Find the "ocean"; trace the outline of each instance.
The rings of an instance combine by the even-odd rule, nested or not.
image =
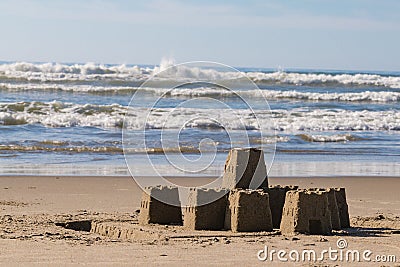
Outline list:
[[[261,147],[265,149],[267,165],[270,176],[400,176],[400,72],[238,68],[239,72],[205,68],[186,67],[173,74],[173,78],[167,75],[153,76],[171,67],[171,62],[164,61],[158,66],[79,63],[66,64],[52,63],[0,62],[0,175],[130,175],[126,161],[130,164],[132,175],[155,175],[148,167],[148,160],[160,175],[192,175],[213,176],[222,174],[227,151],[233,147]],[[170,89],[178,79],[179,87]],[[156,82],[148,83],[148,78]]]

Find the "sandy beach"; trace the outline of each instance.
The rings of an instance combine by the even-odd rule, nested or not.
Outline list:
[[[257,259],[257,252],[266,246],[270,249],[280,249],[293,250],[312,249],[319,251],[329,247],[336,248],[336,243],[339,238],[343,238],[347,241],[349,249],[372,250],[374,255],[395,255],[400,262],[400,199],[398,193],[400,186],[400,178],[394,177],[286,178],[282,177],[269,179],[270,184],[290,185],[295,184],[301,187],[346,187],[352,228],[336,232],[332,236],[300,235],[293,237],[285,237],[276,232],[267,234],[253,235],[236,235],[226,232],[198,231],[188,232],[172,227],[171,231],[180,234],[179,238],[157,238],[153,236],[139,240],[124,240],[85,231],[77,231],[59,226],[61,222],[84,220],[105,221],[116,224],[123,222],[136,223],[140,203],[141,191],[131,177],[124,177],[10,176],[1,176],[0,181],[0,204],[1,216],[0,263],[7,265],[24,264],[78,264],[181,265],[207,265],[211,264],[228,265],[234,264],[250,265],[271,263]],[[195,185],[210,182],[211,178],[171,178],[176,184]],[[300,262],[296,264],[307,266],[336,265],[329,260],[317,263]],[[397,263],[378,263],[382,266],[392,266]],[[365,266],[365,262],[352,263],[352,265]],[[347,265],[350,263],[336,262],[337,265]],[[274,264],[282,263],[275,259]],[[374,261],[371,266],[379,264]]]
[[[129,1],[96,0],[86,1],[0,0],[2,39],[0,46],[0,266],[258,266],[400,266],[400,0],[376,1],[283,1],[275,0],[235,1],[193,1],[171,0]]]

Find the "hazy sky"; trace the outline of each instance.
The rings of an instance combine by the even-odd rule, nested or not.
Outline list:
[[[400,70],[400,0],[275,0],[226,1],[210,0],[203,1],[165,0],[134,1],[114,0],[1,0],[0,5],[0,60],[17,61],[86,62],[111,63],[158,64],[162,57],[173,57],[178,62],[201,60],[216,61],[234,66],[261,67],[347,69],[374,70]]]

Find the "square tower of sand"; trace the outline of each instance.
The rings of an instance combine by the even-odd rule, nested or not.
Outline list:
[[[191,230],[220,230],[224,228],[225,213],[227,204],[227,195],[228,191],[224,189],[213,189],[191,188],[189,192],[188,201],[188,206],[184,210],[184,227]]]
[[[146,187],[142,195],[141,205],[140,209],[139,220],[139,224],[143,225],[152,223],[161,224],[182,224],[182,213],[180,205],[179,194],[177,187],[164,186],[154,186],[150,187]],[[159,201],[164,199],[169,204]]]
[[[280,228],[280,226],[282,215],[283,208],[285,203],[286,193],[287,192],[291,190],[297,190],[298,188],[299,187],[294,185],[284,186],[277,185],[273,186],[271,185],[267,188],[263,188],[265,192],[269,193],[269,203],[271,211],[272,216],[273,228],[278,229]]]
[[[240,189],[235,189],[231,191],[229,195],[227,208],[225,216],[225,229],[230,229],[234,232],[244,232],[267,231],[272,231],[272,221],[268,194],[262,190]]]
[[[331,234],[332,229],[330,216],[330,212],[328,206],[328,201],[327,192],[300,190],[288,191],[286,195],[280,228],[282,234],[287,235],[292,235],[298,233],[327,235]]]
[[[322,191],[327,192],[328,204],[329,212],[330,210],[332,229],[335,230],[339,230],[341,229],[341,225],[338,207],[336,199],[336,192],[334,188],[311,188],[308,190],[317,191]]]
[[[335,195],[339,213],[341,228],[349,228],[350,226],[350,222],[348,208],[348,204],[347,204],[345,188],[334,188],[335,192]]]
[[[266,167],[264,159],[264,154],[262,150],[254,148],[236,148],[230,150],[225,165],[222,186],[223,188],[232,189],[236,188],[249,189],[256,189],[264,187],[268,187],[268,181]]]

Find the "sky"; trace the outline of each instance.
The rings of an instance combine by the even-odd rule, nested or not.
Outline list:
[[[400,71],[400,0],[246,0],[241,1],[199,0],[150,0],[146,1],[112,0],[2,0],[0,4],[0,61],[65,62],[85,62],[127,64],[158,64],[163,57],[172,58],[179,63],[198,60],[213,61],[238,67],[293,68],[320,69]]]

